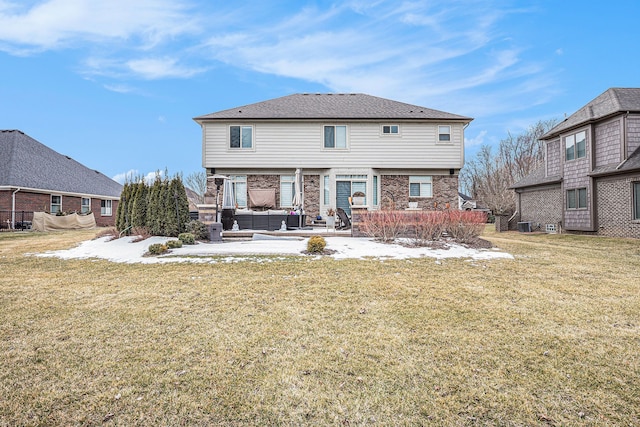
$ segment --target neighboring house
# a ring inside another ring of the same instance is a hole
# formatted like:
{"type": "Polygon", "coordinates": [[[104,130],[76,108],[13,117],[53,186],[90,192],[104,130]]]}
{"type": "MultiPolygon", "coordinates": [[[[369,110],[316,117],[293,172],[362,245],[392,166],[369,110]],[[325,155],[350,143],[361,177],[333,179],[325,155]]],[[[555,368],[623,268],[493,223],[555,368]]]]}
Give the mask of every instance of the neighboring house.
{"type": "Polygon", "coordinates": [[[469,196],[465,194],[458,192],[458,209],[461,210],[472,211],[470,210],[486,212],[487,214],[491,214],[491,211],[476,200],[469,196]]]}
{"type": "Polygon", "coordinates": [[[517,192],[517,207],[520,221],[533,223],[533,229],[561,228],[568,231],[611,236],[640,238],[640,88],[610,88],[542,136],[546,152],[544,165],[511,187],[517,192]]]}
{"type": "Polygon", "coordinates": [[[7,226],[6,220],[17,221],[15,212],[48,212],[54,214],[61,212],[76,212],[80,213],[93,212],[98,226],[114,226],[118,201],[122,190],[121,185],[99,172],[86,167],[67,156],[58,153],[18,130],[0,130],[0,210],[3,226],[7,226]]]}
{"type": "MultiPolygon", "coordinates": [[[[296,168],[302,168],[305,211],[309,217],[325,216],[329,208],[341,208],[350,213],[349,198],[356,192],[364,193],[364,207],[373,210],[386,206],[402,209],[415,204],[424,209],[456,208],[458,204],[458,174],[463,165],[464,129],[471,122],[471,118],[364,94],[296,94],[200,116],[193,119],[202,126],[203,163],[208,175],[221,174],[231,178],[238,207],[252,208],[252,190],[275,191],[275,208],[292,209],[296,168]]],[[[208,194],[215,194],[215,186],[210,179],[208,194]]]]}

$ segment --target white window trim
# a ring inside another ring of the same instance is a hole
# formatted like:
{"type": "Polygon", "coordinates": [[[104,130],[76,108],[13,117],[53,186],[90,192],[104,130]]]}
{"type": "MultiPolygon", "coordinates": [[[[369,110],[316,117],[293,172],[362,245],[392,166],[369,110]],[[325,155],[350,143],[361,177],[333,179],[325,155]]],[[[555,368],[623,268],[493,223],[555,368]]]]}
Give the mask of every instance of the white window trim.
{"type": "Polygon", "coordinates": [[[436,130],[437,137],[436,142],[442,144],[448,144],[453,142],[452,139],[452,126],[450,125],[437,125],[436,130]],[[449,135],[449,139],[447,140],[442,140],[440,139],[440,135],[449,135]],[[449,132],[440,132],[440,127],[448,127],[449,132]]]}
{"type": "Polygon", "coordinates": [[[50,197],[50,213],[53,214],[57,214],[58,212],[62,212],[62,195],[53,195],[53,193],[50,197]],[[53,206],[54,207],[53,199],[54,197],[58,197],[60,201],[59,204],[54,204],[59,208],[54,212],[53,206]]]}
{"type": "Polygon", "coordinates": [[[231,182],[234,193],[234,197],[236,205],[240,208],[247,208],[249,204],[248,195],[248,182],[247,175],[230,175],[229,178],[231,182]],[[246,203],[244,204],[239,204],[237,194],[238,193],[237,188],[237,183],[245,183],[245,188],[244,199],[246,203]]]}
{"type": "Polygon", "coordinates": [[[386,123],[388,124],[382,124],[380,127],[380,135],[386,137],[399,137],[401,134],[401,129],[400,125],[396,124],[386,123]],[[385,127],[389,127],[391,131],[392,127],[396,127],[397,128],[397,132],[393,132],[385,133],[384,130],[385,127]]]}
{"type": "Polygon", "coordinates": [[[409,198],[419,198],[424,199],[433,198],[433,177],[429,175],[410,175],[409,178],[409,189],[408,187],[409,194],[409,198]],[[411,196],[411,184],[420,184],[420,196],[411,196]],[[428,186],[430,195],[423,195],[423,186],[428,186]],[[429,182],[419,180],[416,178],[429,178],[429,182]]]}
{"type": "Polygon", "coordinates": [[[91,211],[91,198],[83,197],[81,197],[81,213],[87,213],[91,211]],[[85,200],[88,200],[87,210],[86,211],[83,209],[85,205],[84,206],[82,202],[85,200]]]}
{"type": "Polygon", "coordinates": [[[323,151],[337,151],[335,150],[341,151],[348,150],[350,145],[349,142],[349,126],[345,124],[336,124],[326,123],[322,125],[321,132],[321,144],[323,151]],[[325,147],[325,127],[333,127],[335,128],[340,127],[345,127],[345,147],[336,147],[335,144],[336,143],[335,138],[336,132],[334,132],[334,147],[325,147]]]}
{"type": "Polygon", "coordinates": [[[239,124],[229,124],[227,131],[227,151],[237,151],[239,150],[244,151],[255,151],[256,140],[255,135],[255,126],[247,124],[239,124]],[[231,147],[231,127],[240,127],[240,147],[231,147]],[[251,147],[242,147],[242,128],[251,128],[251,147]]]}
{"type": "Polygon", "coordinates": [[[293,208],[293,197],[295,197],[295,175],[281,175],[280,178],[280,208],[293,208]],[[291,185],[292,189],[291,194],[292,198],[289,202],[285,202],[283,198],[283,190],[282,192],[283,185],[291,185]]]}
{"type": "Polygon", "coordinates": [[[101,211],[100,209],[101,216],[112,216],[113,214],[113,201],[109,199],[104,199],[102,200],[101,201],[101,211]]]}

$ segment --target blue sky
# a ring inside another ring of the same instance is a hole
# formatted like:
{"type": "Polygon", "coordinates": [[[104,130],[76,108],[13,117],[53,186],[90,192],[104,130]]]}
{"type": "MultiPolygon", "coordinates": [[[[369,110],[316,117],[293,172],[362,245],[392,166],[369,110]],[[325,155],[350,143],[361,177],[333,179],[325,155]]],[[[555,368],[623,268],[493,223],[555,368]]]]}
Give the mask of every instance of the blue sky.
{"type": "Polygon", "coordinates": [[[201,131],[192,117],[299,92],[350,92],[365,93],[475,118],[466,131],[466,156],[469,160],[483,143],[492,145],[542,119],[564,118],[610,87],[639,87],[640,57],[638,53],[640,2],[633,0],[610,2],[556,1],[419,1],[353,0],[349,1],[253,0],[239,2],[206,0],[72,0],[0,1],[0,129],[19,129],[51,148],[120,181],[125,174],[145,175],[158,170],[187,174],[201,170],[201,131]]]}

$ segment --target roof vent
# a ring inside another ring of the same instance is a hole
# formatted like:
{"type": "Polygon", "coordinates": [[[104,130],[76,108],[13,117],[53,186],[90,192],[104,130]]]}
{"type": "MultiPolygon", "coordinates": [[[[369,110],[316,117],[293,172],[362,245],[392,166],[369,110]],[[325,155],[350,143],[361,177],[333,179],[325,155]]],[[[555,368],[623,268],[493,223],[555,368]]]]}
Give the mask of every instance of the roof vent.
{"type": "Polygon", "coordinates": [[[72,158],[66,155],[65,156],[68,160],[72,160],[72,158]]]}

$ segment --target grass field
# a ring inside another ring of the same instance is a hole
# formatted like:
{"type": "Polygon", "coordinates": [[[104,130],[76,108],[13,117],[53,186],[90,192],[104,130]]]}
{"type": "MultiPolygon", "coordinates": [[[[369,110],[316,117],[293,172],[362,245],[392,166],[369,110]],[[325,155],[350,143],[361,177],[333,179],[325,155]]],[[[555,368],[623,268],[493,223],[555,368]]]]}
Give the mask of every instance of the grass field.
{"type": "Polygon", "coordinates": [[[33,257],[24,254],[66,248],[93,237],[95,232],[0,234],[0,425],[343,425],[509,425],[612,425],[625,426],[640,425],[640,241],[564,235],[497,234],[488,228],[483,237],[515,256],[515,260],[478,261],[418,259],[397,261],[316,259],[291,257],[268,262],[150,265],[33,257]]]}

